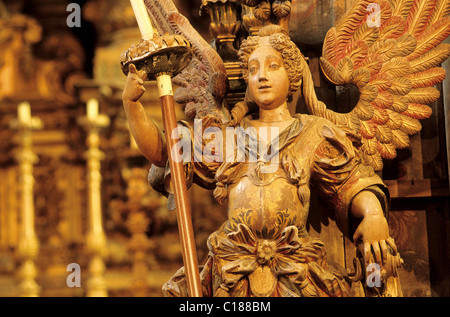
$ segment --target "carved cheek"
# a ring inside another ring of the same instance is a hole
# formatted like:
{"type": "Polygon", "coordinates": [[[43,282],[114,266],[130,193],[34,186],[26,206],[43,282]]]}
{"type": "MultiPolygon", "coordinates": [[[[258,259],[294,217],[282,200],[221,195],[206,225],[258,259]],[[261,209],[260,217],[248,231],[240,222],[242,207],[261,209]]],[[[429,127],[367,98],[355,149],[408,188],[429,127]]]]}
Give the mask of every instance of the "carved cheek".
{"type": "Polygon", "coordinates": [[[289,88],[290,84],[287,72],[284,68],[283,70],[278,73],[276,78],[274,80],[277,84],[280,95],[282,92],[285,93],[287,97],[287,95],[289,91],[289,88]]]}
{"type": "Polygon", "coordinates": [[[254,100],[255,99],[256,99],[258,95],[257,87],[258,83],[258,76],[256,75],[252,75],[254,76],[249,76],[248,83],[249,90],[250,94],[254,100]]]}

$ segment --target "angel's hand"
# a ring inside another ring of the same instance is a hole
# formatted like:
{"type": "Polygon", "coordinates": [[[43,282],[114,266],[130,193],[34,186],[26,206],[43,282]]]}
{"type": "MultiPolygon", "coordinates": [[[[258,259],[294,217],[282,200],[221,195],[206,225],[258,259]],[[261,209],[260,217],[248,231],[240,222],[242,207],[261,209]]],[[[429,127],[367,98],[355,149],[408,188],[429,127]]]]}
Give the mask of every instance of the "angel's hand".
{"type": "Polygon", "coordinates": [[[382,268],[388,261],[388,257],[397,255],[397,248],[393,239],[389,234],[389,230],[387,221],[383,214],[376,213],[364,215],[365,216],[357,228],[353,236],[353,240],[358,247],[363,256],[366,267],[373,260],[382,268]]]}
{"type": "Polygon", "coordinates": [[[130,64],[129,67],[129,73],[128,73],[125,85],[122,96],[123,101],[131,101],[135,102],[138,101],[145,91],[144,82],[147,76],[146,72],[142,70],[140,71],[137,70],[134,64],[130,64]]]}
{"type": "Polygon", "coordinates": [[[389,228],[387,220],[384,215],[380,202],[373,192],[367,191],[362,191],[353,198],[351,212],[352,216],[360,220],[353,235],[353,241],[358,248],[362,255],[366,266],[373,261],[382,267],[389,260],[388,257],[397,255],[397,249],[393,239],[389,234],[389,228]]]}

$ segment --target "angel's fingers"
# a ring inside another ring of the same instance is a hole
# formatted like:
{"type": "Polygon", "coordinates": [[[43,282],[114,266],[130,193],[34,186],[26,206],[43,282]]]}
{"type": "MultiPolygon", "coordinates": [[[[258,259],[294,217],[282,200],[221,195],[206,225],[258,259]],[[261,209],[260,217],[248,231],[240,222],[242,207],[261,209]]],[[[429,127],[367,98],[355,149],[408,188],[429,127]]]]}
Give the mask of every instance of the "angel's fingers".
{"type": "Polygon", "coordinates": [[[128,69],[129,67],[129,73],[135,74],[136,72],[137,74],[137,70],[134,64],[130,63],[128,69]]]}
{"type": "Polygon", "coordinates": [[[361,242],[362,236],[361,232],[357,229],[354,234],[353,237],[352,237],[355,244],[359,244],[361,242]]]}
{"type": "Polygon", "coordinates": [[[387,247],[386,242],[385,240],[381,240],[379,244],[380,244],[381,253],[382,255],[383,263],[387,263],[388,251],[387,247]]]}
{"type": "Polygon", "coordinates": [[[370,261],[371,251],[371,246],[368,242],[364,243],[364,257],[366,267],[368,265],[370,261]]]}
{"type": "Polygon", "coordinates": [[[138,70],[138,75],[143,82],[147,77],[147,72],[144,70],[140,70],[139,72],[138,70]]]}
{"type": "Polygon", "coordinates": [[[381,253],[379,243],[378,241],[372,243],[372,247],[374,254],[376,263],[381,264],[382,264],[381,259],[381,253]]]}
{"type": "Polygon", "coordinates": [[[394,239],[392,237],[388,237],[390,238],[386,239],[386,243],[391,247],[394,253],[395,256],[397,253],[397,248],[395,244],[394,239]]]}

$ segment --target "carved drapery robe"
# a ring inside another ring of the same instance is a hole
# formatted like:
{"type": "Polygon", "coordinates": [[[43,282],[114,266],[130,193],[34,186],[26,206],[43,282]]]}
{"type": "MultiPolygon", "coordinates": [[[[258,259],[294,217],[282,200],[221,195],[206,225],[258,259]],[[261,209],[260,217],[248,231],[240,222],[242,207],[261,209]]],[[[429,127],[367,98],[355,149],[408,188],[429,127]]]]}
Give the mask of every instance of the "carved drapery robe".
{"type": "MultiPolygon", "coordinates": [[[[184,165],[189,186],[193,182],[207,188],[216,188],[214,193],[218,202],[228,198],[228,219],[219,230],[211,234],[208,240],[209,258],[200,271],[204,296],[350,296],[350,282],[344,269],[340,270],[328,265],[323,242],[308,235],[305,228],[310,206],[310,189],[315,191],[335,214],[336,222],[341,231],[346,234],[350,232],[348,214],[352,198],[363,190],[370,190],[378,197],[385,212],[388,210],[388,191],[380,178],[374,173],[373,169],[362,164],[355,146],[345,133],[327,120],[313,116],[297,114],[290,125],[279,134],[276,145],[271,141],[266,146],[267,151],[261,152],[251,145],[258,141],[257,135],[249,133],[252,122],[251,117],[244,118],[240,124],[240,133],[234,135],[235,140],[246,136],[248,142],[238,142],[234,150],[234,159],[217,163],[217,157],[225,158],[217,143],[214,149],[205,152],[213,156],[194,159],[194,150],[191,161],[184,165]],[[276,171],[262,172],[274,157],[278,158],[276,171]],[[245,160],[237,159],[238,152],[245,153],[245,160]],[[252,195],[246,196],[250,190],[252,195]]],[[[183,267],[162,287],[165,296],[187,296],[183,267]]],[[[168,196],[170,169],[151,167],[149,181],[153,187],[168,196]]],[[[212,143],[206,141],[186,123],[181,124],[190,129],[193,147],[201,148],[201,154],[212,143]]],[[[225,128],[211,116],[203,120],[202,133],[208,127],[217,127],[226,135],[225,128]]]]}

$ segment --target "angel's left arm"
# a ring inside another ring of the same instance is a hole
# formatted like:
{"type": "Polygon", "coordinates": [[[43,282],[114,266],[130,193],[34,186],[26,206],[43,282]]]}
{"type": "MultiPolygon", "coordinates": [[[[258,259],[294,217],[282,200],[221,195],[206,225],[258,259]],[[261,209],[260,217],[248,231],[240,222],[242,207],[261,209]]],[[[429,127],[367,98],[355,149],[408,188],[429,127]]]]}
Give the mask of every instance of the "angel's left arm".
{"type": "Polygon", "coordinates": [[[389,192],[379,176],[374,172],[372,167],[364,165],[358,155],[358,150],[343,131],[330,124],[325,124],[322,129],[323,141],[316,150],[312,183],[321,195],[335,212],[337,224],[344,233],[348,234],[348,236],[360,250],[367,266],[373,260],[381,266],[386,262],[389,253],[388,245],[396,254],[396,248],[393,240],[390,236],[386,216],[389,206],[389,192]]]}

